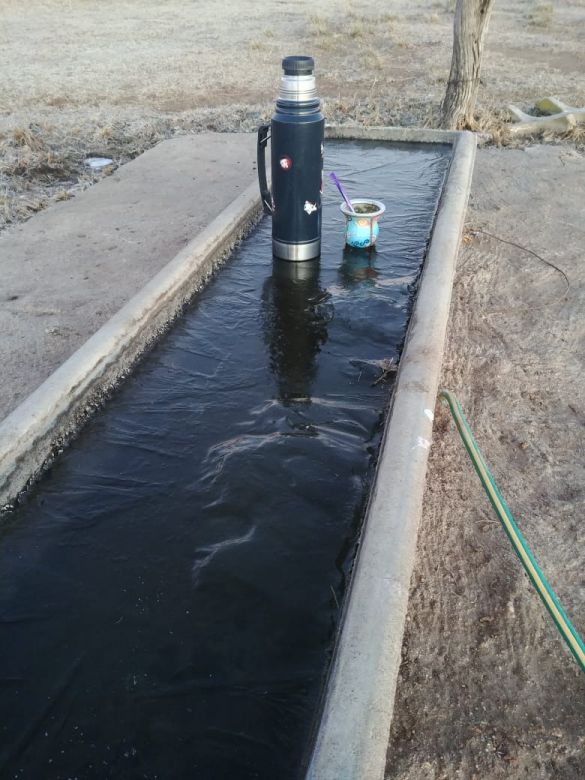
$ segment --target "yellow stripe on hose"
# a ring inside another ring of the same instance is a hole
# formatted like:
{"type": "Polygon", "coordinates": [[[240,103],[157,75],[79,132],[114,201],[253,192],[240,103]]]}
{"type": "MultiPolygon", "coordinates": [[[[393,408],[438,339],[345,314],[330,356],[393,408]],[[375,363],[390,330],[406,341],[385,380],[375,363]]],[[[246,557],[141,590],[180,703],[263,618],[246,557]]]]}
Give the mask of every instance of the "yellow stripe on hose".
{"type": "Polygon", "coordinates": [[[513,546],[530,578],[554,620],[559,630],[583,671],[585,671],[585,646],[574,630],[566,617],[557,605],[549,590],[549,585],[535,566],[528,553],[526,543],[508,516],[508,509],[494,487],[494,481],[492,476],[485,465],[480,451],[470,432],[469,425],[460,408],[458,401],[450,391],[443,390],[440,394],[448,403],[460,434],[462,438],[483,485],[490,498],[500,520],[508,533],[513,546]]]}

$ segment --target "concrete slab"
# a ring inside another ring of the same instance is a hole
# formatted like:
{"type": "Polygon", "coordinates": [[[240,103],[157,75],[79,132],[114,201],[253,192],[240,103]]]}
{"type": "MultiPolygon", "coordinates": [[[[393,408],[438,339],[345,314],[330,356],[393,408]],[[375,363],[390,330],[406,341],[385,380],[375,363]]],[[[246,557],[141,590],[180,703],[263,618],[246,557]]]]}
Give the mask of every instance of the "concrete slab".
{"type": "Polygon", "coordinates": [[[0,420],[7,415],[93,334],[254,180],[256,145],[254,134],[206,134],[176,138],[158,145],[75,198],[58,204],[0,237],[0,330],[2,337],[0,344],[0,420]]]}

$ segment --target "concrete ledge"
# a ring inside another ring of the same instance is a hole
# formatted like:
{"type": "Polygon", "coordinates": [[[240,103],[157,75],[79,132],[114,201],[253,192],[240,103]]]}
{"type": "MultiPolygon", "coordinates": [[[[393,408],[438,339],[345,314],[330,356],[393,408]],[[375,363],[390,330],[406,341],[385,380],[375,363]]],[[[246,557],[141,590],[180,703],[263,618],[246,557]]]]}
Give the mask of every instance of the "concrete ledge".
{"type": "Polygon", "coordinates": [[[156,145],[69,200],[58,202],[28,221],[0,233],[0,256],[1,260],[0,305],[0,421],[6,417],[153,278],[160,270],[257,178],[255,169],[256,139],[251,133],[203,133],[174,137],[156,145]]]}
{"type": "MultiPolygon", "coordinates": [[[[359,550],[330,673],[321,721],[307,775],[308,780],[381,780],[385,773],[387,750],[417,536],[421,512],[434,409],[440,374],[458,248],[470,189],[476,143],[472,133],[458,133],[454,135],[453,157],[441,200],[401,361],[392,407],[388,415],[374,485],[368,507],[359,550]]],[[[376,129],[371,132],[361,131],[359,137],[390,140],[386,133],[376,129]]],[[[420,140],[411,130],[408,138],[397,139],[393,130],[391,140],[420,140]]],[[[438,131],[431,131],[434,143],[438,131]]]]}
{"type": "Polygon", "coordinates": [[[0,424],[0,507],[8,505],[16,499],[20,491],[38,475],[91,414],[102,398],[128,371],[140,355],[171,321],[184,303],[190,298],[248,229],[260,212],[258,186],[254,182],[181,251],[115,315],[109,320],[0,424]]]}
{"type": "Polygon", "coordinates": [[[375,140],[391,142],[447,144],[451,145],[456,143],[461,133],[453,131],[434,129],[420,129],[404,127],[378,127],[326,126],[325,131],[326,138],[357,140],[375,140]]]}

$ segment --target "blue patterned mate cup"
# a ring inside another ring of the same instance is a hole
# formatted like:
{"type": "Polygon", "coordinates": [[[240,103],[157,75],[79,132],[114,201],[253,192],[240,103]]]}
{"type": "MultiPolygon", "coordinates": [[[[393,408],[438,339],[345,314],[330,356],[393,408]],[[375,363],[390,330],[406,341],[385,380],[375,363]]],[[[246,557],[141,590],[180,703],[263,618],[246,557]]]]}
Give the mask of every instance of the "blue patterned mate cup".
{"type": "Polygon", "coordinates": [[[340,203],[340,209],[346,218],[346,231],[345,236],[347,245],[357,248],[367,248],[373,246],[376,242],[379,232],[379,228],[378,221],[386,209],[385,205],[381,202],[376,200],[365,198],[352,198],[352,203],[356,211],[351,211],[345,202],[340,203]],[[372,210],[368,213],[360,213],[360,206],[367,206],[371,206],[372,210]]]}

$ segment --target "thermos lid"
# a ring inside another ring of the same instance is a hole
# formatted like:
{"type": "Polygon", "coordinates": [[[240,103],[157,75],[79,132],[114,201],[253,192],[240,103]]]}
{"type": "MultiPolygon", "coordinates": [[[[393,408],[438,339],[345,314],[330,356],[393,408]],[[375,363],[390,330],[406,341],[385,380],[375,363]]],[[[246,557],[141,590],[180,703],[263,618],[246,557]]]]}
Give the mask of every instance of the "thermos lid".
{"type": "Polygon", "coordinates": [[[314,60],[311,56],[296,55],[285,57],[282,61],[282,67],[286,75],[300,76],[301,75],[311,75],[314,70],[314,60]]]}

